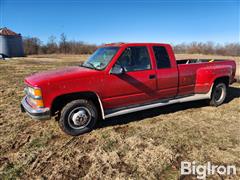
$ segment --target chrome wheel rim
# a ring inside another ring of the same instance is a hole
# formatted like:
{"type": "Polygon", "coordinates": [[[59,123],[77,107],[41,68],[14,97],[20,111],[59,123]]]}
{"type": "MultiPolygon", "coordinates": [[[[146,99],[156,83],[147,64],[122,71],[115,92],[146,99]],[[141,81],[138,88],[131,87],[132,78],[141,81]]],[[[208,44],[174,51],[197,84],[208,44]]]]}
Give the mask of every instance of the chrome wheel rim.
{"type": "Polygon", "coordinates": [[[87,127],[91,120],[91,113],[88,108],[84,107],[78,107],[74,109],[69,113],[68,119],[68,123],[71,128],[76,129],[81,129],[87,127]]]}
{"type": "Polygon", "coordinates": [[[226,94],[225,91],[225,86],[221,84],[217,85],[215,90],[214,97],[215,101],[217,102],[221,102],[224,98],[226,94]]]}

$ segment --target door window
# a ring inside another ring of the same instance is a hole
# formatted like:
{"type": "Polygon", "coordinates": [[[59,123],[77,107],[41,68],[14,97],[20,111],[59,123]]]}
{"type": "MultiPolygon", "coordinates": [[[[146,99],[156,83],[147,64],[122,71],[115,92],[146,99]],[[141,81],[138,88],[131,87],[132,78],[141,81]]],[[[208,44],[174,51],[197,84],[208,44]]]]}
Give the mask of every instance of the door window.
{"type": "Polygon", "coordinates": [[[146,70],[151,69],[150,57],[149,56],[147,47],[138,46],[136,47],[130,47],[126,48],[118,60],[116,64],[117,64],[123,67],[126,72],[135,71],[146,70]]]}

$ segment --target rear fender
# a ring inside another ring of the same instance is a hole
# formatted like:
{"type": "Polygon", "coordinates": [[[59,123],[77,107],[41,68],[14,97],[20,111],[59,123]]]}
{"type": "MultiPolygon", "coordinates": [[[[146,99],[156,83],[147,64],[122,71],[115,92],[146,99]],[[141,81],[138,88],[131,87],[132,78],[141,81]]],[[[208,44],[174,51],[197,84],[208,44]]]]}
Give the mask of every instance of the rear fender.
{"type": "MultiPolygon", "coordinates": [[[[232,69],[231,66],[227,66],[211,67],[211,66],[209,67],[199,68],[197,71],[196,76],[195,93],[205,93],[209,91],[211,87],[217,79],[222,78],[226,78],[230,79],[232,73],[232,69]]],[[[228,83],[230,83],[229,81],[228,83]]]]}

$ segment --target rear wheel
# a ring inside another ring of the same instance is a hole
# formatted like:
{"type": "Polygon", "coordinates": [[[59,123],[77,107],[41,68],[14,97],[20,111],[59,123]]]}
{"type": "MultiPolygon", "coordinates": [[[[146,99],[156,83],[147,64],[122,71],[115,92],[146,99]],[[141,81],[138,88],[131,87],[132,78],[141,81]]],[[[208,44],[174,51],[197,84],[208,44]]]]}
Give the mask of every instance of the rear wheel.
{"type": "Polygon", "coordinates": [[[92,130],[97,121],[98,115],[97,110],[95,106],[91,101],[83,99],[79,99],[81,100],[75,100],[69,103],[63,108],[59,122],[59,125],[62,130],[66,133],[73,136],[81,135],[82,134],[88,132],[92,130]]]}
{"type": "Polygon", "coordinates": [[[211,98],[209,104],[212,106],[218,106],[220,105],[225,101],[227,93],[227,88],[226,84],[222,82],[220,82],[216,83],[213,87],[213,90],[211,96],[211,98]]]}

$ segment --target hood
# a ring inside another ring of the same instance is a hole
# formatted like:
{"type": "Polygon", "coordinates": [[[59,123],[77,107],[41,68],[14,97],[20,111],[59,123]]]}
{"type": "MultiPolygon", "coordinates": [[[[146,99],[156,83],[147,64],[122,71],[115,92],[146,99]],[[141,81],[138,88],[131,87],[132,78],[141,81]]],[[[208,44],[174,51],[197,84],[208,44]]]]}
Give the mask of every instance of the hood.
{"type": "Polygon", "coordinates": [[[82,67],[74,66],[73,67],[69,67],[55,70],[46,71],[34,74],[25,78],[25,81],[26,83],[31,85],[32,86],[39,86],[43,83],[54,81],[58,81],[66,79],[74,78],[78,77],[77,78],[91,75],[96,73],[99,72],[99,71],[82,67]]]}

